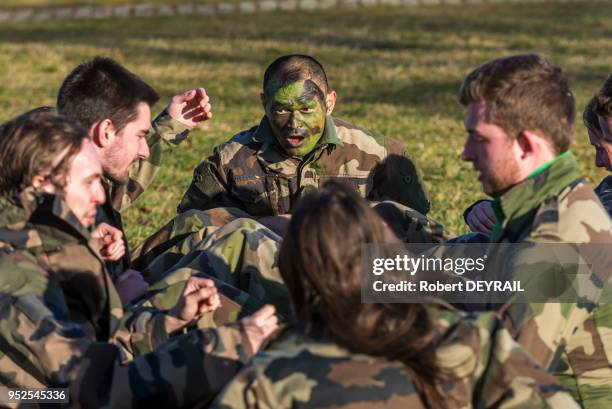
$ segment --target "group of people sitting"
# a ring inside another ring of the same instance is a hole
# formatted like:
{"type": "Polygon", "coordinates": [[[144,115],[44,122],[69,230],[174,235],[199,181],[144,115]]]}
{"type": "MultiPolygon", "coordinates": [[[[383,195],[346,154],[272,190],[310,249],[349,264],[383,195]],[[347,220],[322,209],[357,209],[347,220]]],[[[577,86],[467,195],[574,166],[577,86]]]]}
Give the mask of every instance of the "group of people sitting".
{"type": "MultiPolygon", "coordinates": [[[[130,252],[120,214],[148,188],[167,155],[200,123],[213,117],[209,97],[201,87],[176,95],[151,124],[151,109],[160,97],[146,82],[111,59],[98,57],[77,66],[60,85],[56,107],[39,107],[3,123],[0,133],[0,385],[9,389],[68,388],[67,407],[190,407],[239,408],[339,407],[440,408],[609,408],[612,404],[612,307],[606,303],[610,276],[606,268],[583,271],[574,301],[518,302],[471,304],[469,308],[439,300],[417,303],[364,302],[362,298],[362,246],[368,244],[478,242],[493,246],[511,243],[612,244],[612,177],[606,178],[595,190],[581,179],[571,148],[576,114],[574,98],[563,72],[540,54],[517,55],[491,60],[471,72],[462,84],[458,101],[467,108],[463,159],[473,163],[488,199],[476,202],[463,215],[473,234],[452,238],[439,223],[426,217],[431,206],[417,168],[398,141],[332,117],[337,98],[320,63],[308,55],[279,56],[265,71],[261,96],[264,113],[260,123],[219,146],[197,168],[174,218],[130,252]]],[[[590,141],[597,150],[596,164],[612,171],[612,77],[608,79],[583,111],[590,141]]],[[[529,274],[537,276],[564,268],[545,258],[529,274]]],[[[0,404],[18,408],[19,402],[0,399],[0,404]]]]}

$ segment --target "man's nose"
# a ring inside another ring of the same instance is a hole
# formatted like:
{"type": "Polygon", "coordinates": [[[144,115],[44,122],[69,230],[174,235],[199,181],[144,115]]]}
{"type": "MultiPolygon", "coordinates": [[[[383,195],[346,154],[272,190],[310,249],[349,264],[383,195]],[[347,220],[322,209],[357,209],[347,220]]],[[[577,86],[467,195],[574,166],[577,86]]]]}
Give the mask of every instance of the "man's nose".
{"type": "Polygon", "coordinates": [[[297,113],[292,113],[289,119],[289,127],[293,129],[295,129],[299,128],[301,123],[300,120],[299,115],[295,114],[297,113]]]}
{"type": "Polygon", "coordinates": [[[140,138],[139,141],[139,147],[138,154],[139,158],[146,159],[150,156],[150,152],[146,138],[140,138]]]}
{"type": "Polygon", "coordinates": [[[98,184],[93,193],[92,201],[97,205],[102,204],[106,201],[106,195],[101,183],[99,184],[98,184]]]}

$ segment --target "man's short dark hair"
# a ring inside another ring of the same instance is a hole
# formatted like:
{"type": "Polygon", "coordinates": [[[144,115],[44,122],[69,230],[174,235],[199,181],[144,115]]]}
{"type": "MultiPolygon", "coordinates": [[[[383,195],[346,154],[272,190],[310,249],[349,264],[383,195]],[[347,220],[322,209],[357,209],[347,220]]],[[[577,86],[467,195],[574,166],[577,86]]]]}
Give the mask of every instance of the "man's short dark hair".
{"type": "Polygon", "coordinates": [[[128,70],[110,58],[97,57],[76,67],[65,79],[59,91],[57,101],[57,108],[59,112],[73,119],[89,130],[94,123],[104,119],[110,119],[116,129],[120,130],[137,116],[137,105],[142,102],[152,106],[159,100],[159,94],[139,77],[128,70]]]}
{"type": "Polygon", "coordinates": [[[323,66],[314,58],[308,55],[296,54],[292,54],[279,57],[269,65],[264,74],[263,87],[264,93],[270,81],[274,80],[278,81],[281,85],[286,85],[297,81],[309,79],[316,84],[321,91],[324,97],[328,92],[328,81],[323,66]]]}
{"type": "Polygon", "coordinates": [[[503,128],[510,137],[515,138],[522,130],[539,130],[550,142],[557,154],[563,152],[570,148],[574,129],[575,117],[575,103],[568,82],[560,68],[553,65],[548,59],[538,54],[524,54],[495,59],[484,64],[473,71],[466,77],[460,91],[460,102],[466,106],[472,103],[484,103],[490,108],[493,122],[503,128]]]}
{"type": "Polygon", "coordinates": [[[598,120],[598,116],[594,109],[596,102],[596,97],[592,97],[589,101],[586,106],[583,113],[583,122],[587,129],[592,130],[597,132],[601,130],[598,120]]]}
{"type": "Polygon", "coordinates": [[[594,98],[593,111],[599,116],[606,118],[612,118],[612,75],[610,75],[604,83],[601,88],[597,93],[594,98]]]}
{"type": "Polygon", "coordinates": [[[63,188],[69,165],[73,157],[80,151],[82,142],[87,136],[85,129],[68,118],[55,112],[51,107],[41,107],[25,113],[0,125],[0,155],[3,159],[0,163],[0,194],[4,196],[16,195],[29,186],[34,176],[42,176],[59,188],[63,188]]]}

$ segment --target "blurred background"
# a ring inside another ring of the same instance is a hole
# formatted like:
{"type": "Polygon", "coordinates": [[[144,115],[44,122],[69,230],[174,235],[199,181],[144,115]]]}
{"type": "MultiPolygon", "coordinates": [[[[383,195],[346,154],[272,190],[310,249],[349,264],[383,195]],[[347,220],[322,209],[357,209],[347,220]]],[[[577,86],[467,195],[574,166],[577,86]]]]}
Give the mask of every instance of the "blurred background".
{"type": "Polygon", "coordinates": [[[585,104],[612,71],[612,7],[610,2],[526,2],[438,0],[223,0],[177,1],[65,0],[0,0],[0,122],[39,105],[53,105],[61,82],[74,66],[97,55],[113,57],[158,89],[163,98],[153,111],[160,112],[172,95],[202,85],[212,98],[214,117],[191,136],[168,161],[149,190],[136,202],[124,219],[132,245],[139,242],[169,220],[190,181],[194,167],[211,152],[213,146],[258,123],[263,113],[258,97],[265,67],[278,56],[289,53],[308,53],[320,60],[326,69],[331,87],[339,93],[334,115],[404,141],[410,155],[421,170],[433,204],[431,215],[456,233],[466,232],[461,215],[466,206],[483,196],[471,165],[460,160],[465,133],[463,126],[464,109],[458,102],[458,89],[466,73],[487,60],[504,55],[535,51],[544,53],[565,70],[576,96],[578,112],[574,151],[579,158],[582,171],[594,185],[605,176],[605,171],[594,168],[593,153],[580,118],[585,104]]]}

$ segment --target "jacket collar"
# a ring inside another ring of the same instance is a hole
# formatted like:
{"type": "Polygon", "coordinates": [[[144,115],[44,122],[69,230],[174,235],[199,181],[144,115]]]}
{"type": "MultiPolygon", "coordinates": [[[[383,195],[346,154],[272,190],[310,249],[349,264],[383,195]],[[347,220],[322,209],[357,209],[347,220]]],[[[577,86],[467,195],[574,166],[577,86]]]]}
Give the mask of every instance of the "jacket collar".
{"type": "Polygon", "coordinates": [[[493,207],[498,221],[492,234],[492,241],[496,243],[506,231],[512,231],[518,235],[524,229],[524,223],[530,222],[533,211],[539,207],[547,198],[558,195],[561,191],[573,182],[579,179],[578,164],[574,156],[570,151],[566,151],[534,172],[521,182],[511,188],[499,197],[494,198],[493,207]]]}
{"type": "Polygon", "coordinates": [[[61,196],[40,193],[30,189],[26,189],[20,195],[10,198],[4,197],[0,198],[0,242],[10,246],[15,249],[31,249],[39,247],[45,249],[58,247],[63,243],[79,241],[86,242],[90,240],[91,234],[79,221],[69,208],[61,196]]]}

